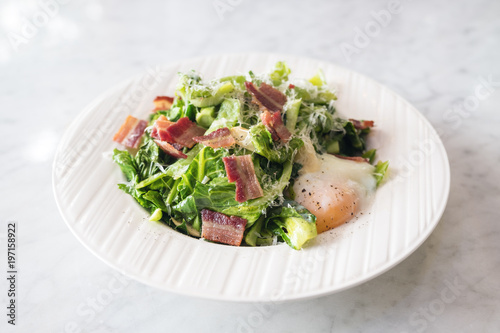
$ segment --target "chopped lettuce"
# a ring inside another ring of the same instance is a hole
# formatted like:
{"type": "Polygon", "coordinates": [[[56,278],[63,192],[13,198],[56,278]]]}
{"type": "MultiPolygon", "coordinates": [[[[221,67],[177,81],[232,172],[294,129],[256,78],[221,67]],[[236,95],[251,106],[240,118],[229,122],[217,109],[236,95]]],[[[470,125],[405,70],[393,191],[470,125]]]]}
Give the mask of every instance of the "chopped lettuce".
{"type": "Polygon", "coordinates": [[[230,82],[225,82],[217,87],[214,92],[205,97],[201,92],[200,97],[192,98],[190,101],[194,106],[199,107],[205,107],[214,106],[220,104],[224,99],[226,94],[231,93],[234,89],[234,85],[230,82]]]}
{"type": "Polygon", "coordinates": [[[220,106],[216,119],[212,122],[210,126],[207,130],[205,134],[208,134],[220,128],[225,127],[232,128],[237,124],[240,113],[241,107],[241,103],[238,99],[228,98],[223,101],[220,106]]]}
{"type": "Polygon", "coordinates": [[[288,130],[292,133],[294,133],[298,118],[298,117],[302,103],[302,99],[296,99],[289,102],[285,105],[286,113],[285,111],[286,119],[286,126],[288,130]]]}
{"type": "Polygon", "coordinates": [[[297,137],[293,138],[285,145],[278,147],[273,141],[269,132],[264,125],[260,124],[260,125],[253,126],[250,130],[250,132],[252,143],[255,148],[255,152],[273,162],[282,163],[290,159],[291,155],[298,149],[303,145],[303,141],[297,137]]]}
{"type": "Polygon", "coordinates": [[[376,155],[376,149],[371,149],[362,154],[363,159],[364,158],[367,158],[369,163],[372,164],[374,163],[376,155]]]}
{"type": "Polygon", "coordinates": [[[121,151],[117,149],[114,149],[113,154],[113,158],[114,162],[118,164],[126,178],[129,182],[135,178],[137,174],[137,167],[134,159],[128,151],[121,151]]]}
{"type": "Polygon", "coordinates": [[[292,72],[289,68],[286,64],[286,63],[280,61],[276,63],[274,71],[269,74],[269,77],[271,81],[274,86],[280,86],[283,82],[288,80],[288,75],[292,72]]]}
{"type": "Polygon", "coordinates": [[[375,166],[374,174],[373,174],[377,182],[377,186],[379,186],[384,179],[386,175],[388,169],[389,163],[389,161],[384,161],[386,162],[379,161],[375,166]]]}
{"type": "Polygon", "coordinates": [[[322,70],[320,69],[318,69],[317,73],[312,77],[309,80],[310,84],[311,82],[314,86],[321,87],[326,86],[326,79],[322,70]]]}
{"type": "Polygon", "coordinates": [[[183,173],[185,173],[190,164],[197,155],[201,150],[204,147],[200,144],[196,144],[190,151],[186,153],[187,157],[186,159],[178,159],[177,161],[167,167],[166,171],[166,175],[171,177],[175,179],[177,179],[182,176],[183,173]]]}
{"type": "Polygon", "coordinates": [[[301,98],[304,102],[309,103],[317,104],[322,104],[326,105],[337,99],[337,97],[335,93],[329,90],[323,86],[322,87],[318,87],[310,83],[303,86],[295,86],[294,90],[296,98],[301,98]]]}

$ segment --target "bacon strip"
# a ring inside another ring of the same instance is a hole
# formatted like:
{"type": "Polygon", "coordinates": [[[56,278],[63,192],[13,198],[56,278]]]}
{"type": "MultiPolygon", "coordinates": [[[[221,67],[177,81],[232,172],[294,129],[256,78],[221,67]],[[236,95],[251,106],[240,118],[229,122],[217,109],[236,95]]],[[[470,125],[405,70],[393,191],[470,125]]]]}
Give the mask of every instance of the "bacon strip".
{"type": "Polygon", "coordinates": [[[121,126],[117,133],[114,135],[113,140],[129,148],[138,148],[140,141],[145,129],[147,126],[147,121],[141,120],[129,115],[121,126]]]}
{"type": "Polygon", "coordinates": [[[185,159],[188,157],[184,153],[180,151],[174,146],[175,144],[172,145],[165,141],[155,140],[154,140],[163,151],[169,155],[174,157],[177,158],[181,158],[185,159]]]}
{"type": "Polygon", "coordinates": [[[195,137],[201,136],[207,131],[203,128],[190,121],[188,117],[183,117],[176,122],[169,126],[165,130],[166,134],[165,137],[166,140],[161,141],[168,141],[172,143],[177,143],[189,148],[192,148],[196,143],[192,138],[195,137]]]}
{"type": "Polygon", "coordinates": [[[204,136],[194,137],[193,139],[195,142],[202,143],[207,146],[214,148],[229,147],[235,144],[236,142],[230,131],[227,127],[218,129],[204,136]]]}
{"type": "Polygon", "coordinates": [[[253,101],[260,106],[262,111],[268,110],[273,111],[278,111],[282,110],[283,106],[287,101],[287,97],[283,93],[271,86],[263,82],[258,89],[252,82],[245,82],[245,86],[248,92],[253,95],[253,101]]]}
{"type": "Polygon", "coordinates": [[[221,243],[237,246],[241,244],[247,221],[246,219],[234,216],[228,216],[224,214],[204,209],[201,211],[202,223],[202,237],[208,240],[221,243]]]}
{"type": "Polygon", "coordinates": [[[374,121],[366,121],[368,120],[361,121],[353,119],[349,119],[349,121],[351,121],[356,129],[362,130],[373,127],[374,125],[374,121]]]}
{"type": "Polygon", "coordinates": [[[173,103],[174,99],[173,97],[163,96],[159,96],[154,99],[155,109],[152,111],[154,112],[162,110],[169,110],[171,107],[173,103]]]}
{"type": "Polygon", "coordinates": [[[171,141],[171,139],[166,131],[167,128],[174,124],[175,123],[170,121],[163,115],[161,115],[155,122],[151,133],[151,137],[162,140],[163,141],[171,141]]]}
{"type": "Polygon", "coordinates": [[[268,111],[265,111],[260,114],[260,117],[263,123],[271,134],[273,141],[275,141],[279,140],[279,137],[276,132],[273,128],[272,125],[273,119],[273,115],[272,113],[268,111]]]}
{"type": "Polygon", "coordinates": [[[280,139],[285,142],[286,142],[290,139],[291,135],[290,131],[286,127],[283,122],[281,116],[281,112],[279,111],[272,113],[267,110],[261,113],[261,119],[263,123],[271,134],[274,141],[280,139]]]}
{"type": "Polygon", "coordinates": [[[224,157],[223,160],[228,178],[228,182],[236,182],[236,194],[235,199],[240,203],[245,201],[263,196],[263,191],[257,179],[255,172],[253,163],[250,155],[236,156],[233,155],[228,157],[224,157]]]}
{"type": "Polygon", "coordinates": [[[363,162],[369,163],[369,159],[358,156],[353,156],[353,157],[341,155],[336,154],[332,154],[336,157],[341,159],[354,161],[357,162],[363,162]]]}

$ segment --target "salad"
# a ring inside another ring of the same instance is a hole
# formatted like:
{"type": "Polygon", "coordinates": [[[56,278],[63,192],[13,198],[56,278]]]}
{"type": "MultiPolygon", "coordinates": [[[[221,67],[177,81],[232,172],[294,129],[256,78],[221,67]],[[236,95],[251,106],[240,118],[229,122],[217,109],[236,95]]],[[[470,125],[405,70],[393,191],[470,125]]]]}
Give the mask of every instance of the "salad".
{"type": "Polygon", "coordinates": [[[388,162],[375,162],[375,150],[366,150],[366,138],[374,125],[373,121],[340,118],[335,109],[336,94],[329,89],[321,71],[308,80],[290,79],[290,70],[284,62],[278,62],[270,73],[258,75],[253,73],[224,77],[205,82],[197,72],[180,73],[174,97],[160,96],[154,100],[155,108],[146,122],[129,115],[113,139],[128,149],[114,149],[113,159],[123,172],[127,182],[118,184],[119,188],[129,194],[151,214],[150,221],[159,221],[185,234],[214,242],[231,245],[261,246],[285,242],[294,249],[300,249],[320,232],[328,230],[353,218],[359,211],[359,207],[381,182],[387,170],[388,162]]]}

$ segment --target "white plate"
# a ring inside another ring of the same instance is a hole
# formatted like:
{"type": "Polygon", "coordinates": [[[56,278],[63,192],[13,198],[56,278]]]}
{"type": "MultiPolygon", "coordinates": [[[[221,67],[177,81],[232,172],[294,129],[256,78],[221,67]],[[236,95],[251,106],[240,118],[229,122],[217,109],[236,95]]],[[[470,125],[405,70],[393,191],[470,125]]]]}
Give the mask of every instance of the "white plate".
{"type": "Polygon", "coordinates": [[[53,172],[53,187],[60,212],[76,237],[94,254],[119,271],[144,283],[173,292],[212,299],[238,301],[282,301],[319,296],[349,288],[373,278],[399,263],[421,245],[438,223],[447,202],[450,176],[447,155],[437,134],[424,117],[406,101],[387,88],[363,76],[332,64],[311,59],[269,54],[243,54],[206,57],[184,61],[158,69],[152,68],[145,74],[128,81],[104,94],[81,113],[64,135],[55,158],[53,172]],[[378,159],[390,160],[391,176],[377,192],[372,207],[357,219],[332,231],[319,235],[314,243],[301,251],[292,250],[286,244],[257,248],[228,246],[210,243],[183,235],[166,226],[148,221],[148,214],[128,195],[118,189],[117,184],[124,181],[121,171],[111,160],[109,153],[117,146],[111,139],[128,114],[146,119],[153,106],[152,101],[157,95],[173,94],[179,71],[197,70],[207,79],[253,70],[257,73],[269,71],[277,60],[285,60],[292,70],[292,77],[305,78],[312,76],[318,68],[322,68],[331,86],[338,89],[338,111],[348,117],[375,120],[376,125],[368,145],[378,149],[378,159]]]}

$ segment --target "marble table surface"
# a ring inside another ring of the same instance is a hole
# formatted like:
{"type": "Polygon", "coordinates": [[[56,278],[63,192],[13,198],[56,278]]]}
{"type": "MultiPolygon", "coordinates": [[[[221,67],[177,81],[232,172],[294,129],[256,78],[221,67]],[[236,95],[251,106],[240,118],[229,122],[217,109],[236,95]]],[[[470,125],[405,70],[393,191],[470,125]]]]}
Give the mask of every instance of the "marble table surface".
{"type": "Polygon", "coordinates": [[[23,1],[0,1],[0,114],[1,240],[2,274],[6,275],[7,223],[16,220],[18,249],[17,316],[15,326],[7,324],[7,279],[2,275],[0,285],[1,305],[0,332],[394,332],[500,332],[500,148],[500,91],[500,1],[490,1],[283,1],[213,0],[209,1],[146,1],[142,2],[61,0],[23,1]],[[273,52],[305,56],[333,62],[365,74],[388,86],[414,104],[439,131],[449,156],[451,168],[451,191],[448,204],[440,223],[424,244],[402,263],[384,274],[360,286],[335,294],[311,300],[269,305],[212,301],[172,294],[124,278],[85,249],[67,228],[57,209],[51,187],[52,162],[57,144],[70,122],[87,104],[115,84],[148,68],[191,57],[229,52],[273,52]],[[96,296],[112,284],[119,287],[106,302],[96,302],[96,296]]]}

